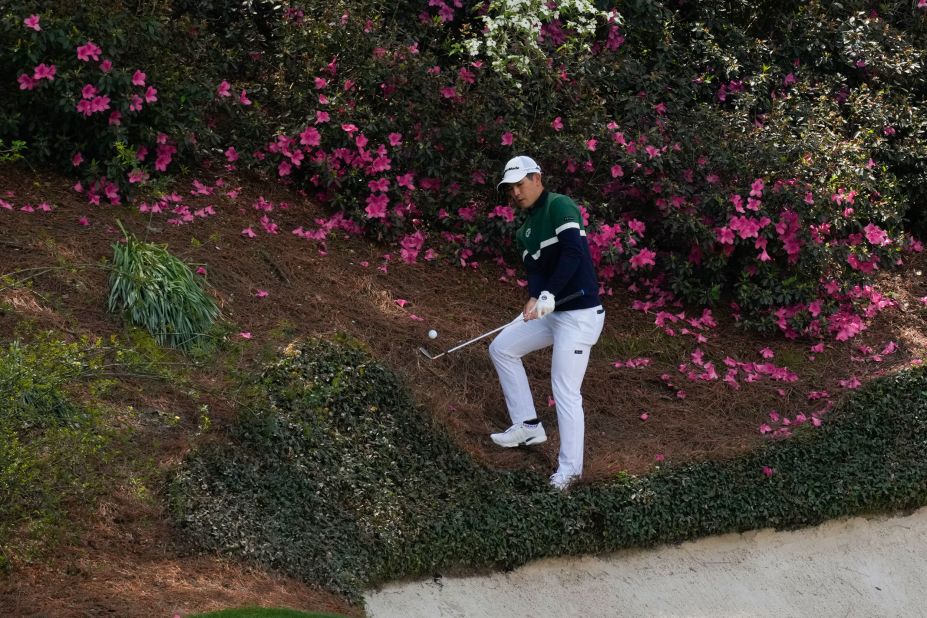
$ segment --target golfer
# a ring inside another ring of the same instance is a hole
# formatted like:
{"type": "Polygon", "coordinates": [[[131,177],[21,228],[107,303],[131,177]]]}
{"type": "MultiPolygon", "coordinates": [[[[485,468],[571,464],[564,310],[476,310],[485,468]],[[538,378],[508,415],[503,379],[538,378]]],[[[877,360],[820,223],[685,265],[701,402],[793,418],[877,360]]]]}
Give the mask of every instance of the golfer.
{"type": "Polygon", "coordinates": [[[546,441],[546,433],[537,415],[527,376],[521,358],[528,353],[552,345],[551,383],[560,433],[560,448],[557,470],[549,479],[554,488],[563,490],[580,477],[583,471],[584,427],[581,387],[592,347],[598,340],[604,324],[604,311],[598,296],[599,283],[590,254],[580,209],[569,197],[544,189],[539,165],[531,157],[519,156],[508,161],[498,188],[507,192],[514,206],[527,212],[526,220],[517,232],[517,242],[527,273],[529,299],[523,308],[523,318],[502,330],[489,347],[490,355],[497,371],[512,424],[506,431],[490,435],[493,442],[504,447],[540,444],[546,441]]]}

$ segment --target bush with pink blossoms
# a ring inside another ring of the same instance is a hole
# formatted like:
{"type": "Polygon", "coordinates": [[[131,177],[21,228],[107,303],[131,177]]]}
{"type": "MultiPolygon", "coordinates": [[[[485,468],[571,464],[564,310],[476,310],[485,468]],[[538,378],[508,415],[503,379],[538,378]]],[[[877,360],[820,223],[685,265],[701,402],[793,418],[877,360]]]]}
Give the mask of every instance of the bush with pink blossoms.
{"type": "Polygon", "coordinates": [[[12,86],[0,106],[0,132],[26,142],[28,157],[33,163],[55,166],[79,176],[90,202],[122,203],[125,192],[141,178],[176,171],[179,158],[191,161],[193,154],[213,145],[215,137],[207,117],[214,106],[212,92],[199,82],[208,80],[202,69],[213,68],[206,58],[197,58],[195,37],[182,21],[172,22],[162,8],[136,13],[126,11],[123,3],[93,3],[75,11],[64,3],[40,13],[31,12],[32,2],[18,2],[0,18],[0,46],[3,58],[0,81],[12,86]]]}
{"type": "Polygon", "coordinates": [[[736,316],[752,326],[796,336],[833,336],[853,330],[848,311],[865,312],[867,300],[852,294],[875,273],[903,262],[918,245],[908,234],[926,231],[927,117],[920,60],[925,53],[926,14],[909,3],[711,2],[600,3],[610,16],[594,31],[574,29],[563,16],[541,25],[532,63],[492,64],[519,48],[470,55],[468,45],[502,3],[400,2],[387,11],[369,0],[342,0],[323,5],[301,3],[174,2],[147,20],[100,9],[87,17],[35,13],[24,3],[3,20],[4,81],[18,88],[11,101],[0,103],[0,139],[24,139],[37,160],[108,162],[88,187],[96,199],[172,170],[175,160],[200,158],[226,170],[249,169],[298,188],[360,225],[371,237],[394,243],[409,261],[437,252],[471,268],[486,259],[510,266],[516,262],[510,242],[519,221],[493,186],[506,159],[526,152],[540,161],[548,188],[570,194],[584,207],[604,283],[641,280],[636,290],[659,284],[685,303],[731,303],[736,316]],[[152,27],[161,40],[116,37],[118,19],[133,36],[152,27]],[[132,164],[111,152],[119,142],[123,153],[146,152],[146,161],[132,164]],[[147,73],[144,87],[134,82],[134,69],[147,73]],[[143,99],[153,83],[158,101],[143,99]]]}

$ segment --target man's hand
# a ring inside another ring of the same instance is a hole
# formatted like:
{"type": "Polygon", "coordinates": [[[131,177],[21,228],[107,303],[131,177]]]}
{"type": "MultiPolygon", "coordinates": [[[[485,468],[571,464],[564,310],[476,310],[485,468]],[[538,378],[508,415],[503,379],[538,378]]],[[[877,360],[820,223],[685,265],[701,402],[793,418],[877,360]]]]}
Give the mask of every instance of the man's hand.
{"type": "Polygon", "coordinates": [[[526,303],[524,309],[522,313],[525,321],[536,319],[537,317],[535,310],[535,306],[537,302],[537,298],[531,297],[526,303]]]}
{"type": "Polygon", "coordinates": [[[534,310],[537,318],[542,318],[546,315],[553,312],[555,308],[555,299],[554,295],[547,291],[543,291],[539,296],[534,306],[534,310]]]}

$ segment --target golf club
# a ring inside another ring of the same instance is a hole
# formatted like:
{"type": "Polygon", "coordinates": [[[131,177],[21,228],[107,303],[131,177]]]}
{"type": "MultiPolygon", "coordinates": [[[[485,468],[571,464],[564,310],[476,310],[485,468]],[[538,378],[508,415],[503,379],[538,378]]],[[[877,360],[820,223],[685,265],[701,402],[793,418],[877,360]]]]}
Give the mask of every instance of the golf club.
{"type": "MultiPolygon", "coordinates": [[[[470,345],[473,343],[498,332],[510,325],[524,319],[521,314],[510,322],[496,328],[438,354],[432,356],[422,345],[418,348],[420,352],[430,360],[434,360],[470,345]]],[[[585,295],[584,290],[580,290],[555,301],[555,306],[559,306],[564,303],[568,302],[585,295]]]]}

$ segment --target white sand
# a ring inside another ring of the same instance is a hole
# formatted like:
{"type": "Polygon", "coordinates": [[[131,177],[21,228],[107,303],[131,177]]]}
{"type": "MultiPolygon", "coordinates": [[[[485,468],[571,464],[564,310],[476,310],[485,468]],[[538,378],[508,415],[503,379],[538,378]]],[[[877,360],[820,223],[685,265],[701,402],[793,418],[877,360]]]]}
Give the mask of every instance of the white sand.
{"type": "Polygon", "coordinates": [[[428,579],[390,584],[365,596],[369,618],[508,617],[590,617],[687,616],[712,617],[731,616],[890,617],[927,616],[927,506],[911,515],[870,519],[859,518],[830,522],[817,527],[793,531],[766,530],[721,536],[647,550],[624,551],[604,556],[536,561],[507,574],[496,573],[477,577],[443,576],[438,582],[428,579]]]}

